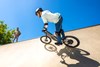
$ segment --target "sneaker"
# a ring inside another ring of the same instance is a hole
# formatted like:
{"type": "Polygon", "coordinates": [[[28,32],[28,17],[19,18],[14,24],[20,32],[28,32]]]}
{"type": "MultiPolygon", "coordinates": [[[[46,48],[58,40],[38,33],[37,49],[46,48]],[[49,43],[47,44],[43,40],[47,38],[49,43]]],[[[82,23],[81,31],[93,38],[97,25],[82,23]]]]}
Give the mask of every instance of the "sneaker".
{"type": "Polygon", "coordinates": [[[60,43],[56,42],[55,44],[59,46],[60,45],[62,45],[62,43],[60,43]]]}

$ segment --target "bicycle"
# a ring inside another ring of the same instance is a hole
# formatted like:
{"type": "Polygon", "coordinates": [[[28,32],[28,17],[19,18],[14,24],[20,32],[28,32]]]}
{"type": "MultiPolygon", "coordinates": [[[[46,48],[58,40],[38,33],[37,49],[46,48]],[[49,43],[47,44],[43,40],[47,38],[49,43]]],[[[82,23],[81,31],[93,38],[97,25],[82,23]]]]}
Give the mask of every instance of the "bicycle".
{"type": "MultiPolygon", "coordinates": [[[[69,35],[65,36],[66,37],[62,40],[63,44],[69,47],[74,48],[79,46],[80,42],[78,38],[74,36],[67,36],[69,35]],[[74,43],[75,43],[75,44],[74,45],[74,43]]],[[[54,45],[50,45],[51,41],[52,43],[52,39],[55,41],[57,41],[57,37],[48,31],[46,30],[47,31],[43,31],[46,35],[45,36],[41,36],[40,39],[41,42],[45,44],[49,44],[50,47],[51,46],[56,49],[57,49],[54,45]]],[[[47,47],[48,45],[45,45],[45,47],[48,51],[47,47]]],[[[49,49],[49,51],[50,51],[50,50],[49,49]]],[[[53,51],[54,51],[54,50],[53,49],[53,51]]]]}

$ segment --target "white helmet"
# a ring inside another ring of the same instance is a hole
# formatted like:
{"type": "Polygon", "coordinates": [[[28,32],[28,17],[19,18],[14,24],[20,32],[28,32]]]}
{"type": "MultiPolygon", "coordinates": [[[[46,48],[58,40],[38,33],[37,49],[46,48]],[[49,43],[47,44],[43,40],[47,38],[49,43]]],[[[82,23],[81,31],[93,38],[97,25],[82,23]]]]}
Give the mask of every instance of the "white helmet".
{"type": "Polygon", "coordinates": [[[36,16],[37,14],[38,11],[43,11],[43,9],[41,8],[37,8],[35,12],[36,16]]]}

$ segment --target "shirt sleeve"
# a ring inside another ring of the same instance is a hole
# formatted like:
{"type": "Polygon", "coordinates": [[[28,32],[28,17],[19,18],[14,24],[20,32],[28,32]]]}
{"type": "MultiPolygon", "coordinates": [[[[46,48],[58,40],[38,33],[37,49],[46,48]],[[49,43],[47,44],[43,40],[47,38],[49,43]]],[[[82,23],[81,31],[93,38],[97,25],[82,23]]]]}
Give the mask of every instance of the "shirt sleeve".
{"type": "Polygon", "coordinates": [[[48,22],[46,18],[44,17],[42,17],[42,19],[44,23],[44,28],[47,28],[48,26],[48,22]]]}
{"type": "Polygon", "coordinates": [[[45,25],[45,23],[48,23],[46,18],[44,17],[42,17],[42,19],[45,25]]]}

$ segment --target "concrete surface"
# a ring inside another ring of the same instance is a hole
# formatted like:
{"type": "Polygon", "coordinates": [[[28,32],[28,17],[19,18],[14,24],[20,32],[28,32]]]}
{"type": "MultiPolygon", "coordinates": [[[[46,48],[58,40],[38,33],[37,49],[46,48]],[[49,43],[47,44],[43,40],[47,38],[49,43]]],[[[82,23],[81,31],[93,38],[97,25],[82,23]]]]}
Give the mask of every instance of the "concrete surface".
{"type": "MultiPolygon", "coordinates": [[[[40,42],[40,39],[39,38],[25,41],[20,42],[16,43],[9,44],[1,46],[0,47],[0,67],[100,67],[100,25],[96,26],[95,26],[87,28],[82,29],[69,32],[66,32],[66,35],[71,35],[75,36],[79,38],[81,43],[79,47],[75,48],[72,49],[64,46],[64,45],[59,46],[55,46],[57,47],[57,51],[53,52],[51,52],[47,51],[44,47],[44,44],[40,42]]],[[[51,43],[54,44],[54,42],[51,43]]]]}

